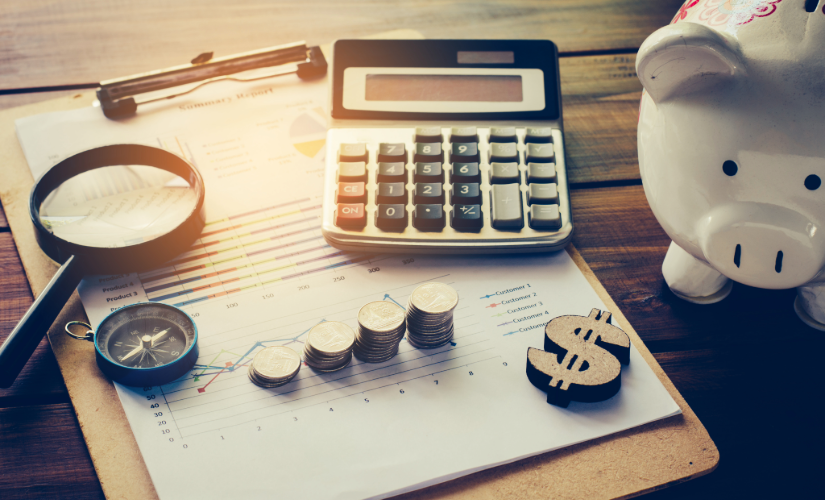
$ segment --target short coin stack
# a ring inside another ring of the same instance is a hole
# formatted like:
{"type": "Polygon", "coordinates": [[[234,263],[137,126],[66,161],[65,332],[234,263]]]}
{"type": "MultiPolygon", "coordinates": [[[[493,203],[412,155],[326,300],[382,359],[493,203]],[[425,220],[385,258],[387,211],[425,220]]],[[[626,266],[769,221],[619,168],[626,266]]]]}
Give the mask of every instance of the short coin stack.
{"type": "Polygon", "coordinates": [[[421,285],[414,290],[410,296],[407,311],[408,340],[413,347],[428,349],[440,347],[451,341],[454,333],[453,318],[453,313],[458,303],[458,295],[455,289],[446,284],[435,282],[429,282],[421,285]]]}
{"type": "Polygon", "coordinates": [[[295,377],[299,371],[301,366],[301,359],[298,353],[291,348],[280,346],[272,346],[259,351],[254,357],[248,369],[248,376],[253,383],[261,387],[268,388],[272,388],[281,386],[287,383],[295,377]]]}
{"type": "Polygon", "coordinates": [[[400,342],[406,331],[405,314],[403,308],[393,303],[384,301],[375,301],[367,304],[361,308],[358,314],[358,330],[353,351],[355,356],[360,360],[371,363],[379,363],[389,360],[397,354],[400,342]]]}
{"type": "Polygon", "coordinates": [[[355,340],[355,333],[352,328],[343,323],[331,321],[321,323],[312,328],[307,336],[304,351],[304,359],[308,365],[318,372],[330,372],[342,369],[348,365],[352,358],[352,350],[355,340]]]}

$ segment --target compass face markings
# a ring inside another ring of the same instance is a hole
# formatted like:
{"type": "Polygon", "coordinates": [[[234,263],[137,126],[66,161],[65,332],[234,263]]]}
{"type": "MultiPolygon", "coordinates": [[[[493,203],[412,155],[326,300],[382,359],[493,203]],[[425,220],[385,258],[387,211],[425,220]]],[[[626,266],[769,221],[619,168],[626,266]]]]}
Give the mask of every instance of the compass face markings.
{"type": "Polygon", "coordinates": [[[137,310],[126,310],[114,315],[101,325],[100,332],[96,337],[101,352],[112,361],[122,366],[133,368],[151,368],[163,366],[180,358],[189,348],[194,338],[194,332],[189,318],[178,312],[155,306],[148,305],[137,310]]]}

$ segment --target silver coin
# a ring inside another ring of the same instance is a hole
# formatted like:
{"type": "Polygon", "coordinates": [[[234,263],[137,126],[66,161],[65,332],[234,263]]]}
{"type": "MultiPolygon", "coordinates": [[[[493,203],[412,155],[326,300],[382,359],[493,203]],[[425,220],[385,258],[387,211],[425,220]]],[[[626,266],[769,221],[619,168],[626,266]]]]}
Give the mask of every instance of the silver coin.
{"type": "Polygon", "coordinates": [[[344,353],[351,349],[355,339],[355,333],[352,328],[345,324],[340,322],[329,321],[320,323],[312,328],[307,336],[307,345],[316,351],[332,356],[339,355],[344,353]]]}
{"type": "Polygon", "coordinates": [[[289,347],[281,346],[270,346],[260,351],[255,355],[251,364],[251,368],[258,377],[265,381],[269,380],[278,381],[294,376],[300,370],[301,360],[299,354],[289,347]]]}
{"type": "Polygon", "coordinates": [[[330,372],[334,372],[342,369],[348,366],[351,361],[352,357],[352,353],[350,352],[347,357],[344,358],[344,362],[337,365],[333,365],[329,366],[325,365],[314,365],[308,361],[307,363],[314,371],[326,373],[330,372]]]}
{"type": "Polygon", "coordinates": [[[358,315],[358,322],[361,327],[375,334],[396,332],[405,322],[405,311],[400,307],[393,303],[385,301],[375,301],[367,304],[360,309],[358,315]]]}
{"type": "MultiPolygon", "coordinates": [[[[292,380],[295,375],[291,376],[279,381],[270,381],[264,380],[257,376],[253,368],[251,366],[248,370],[248,376],[251,381],[256,385],[263,388],[273,388],[282,386],[286,384],[292,380]]],[[[297,371],[294,373],[297,374],[297,371]]]]}
{"type": "Polygon", "coordinates": [[[434,314],[445,313],[452,310],[457,306],[458,300],[458,294],[453,288],[446,284],[435,282],[429,282],[419,286],[414,290],[410,296],[410,303],[415,309],[434,314]]]}

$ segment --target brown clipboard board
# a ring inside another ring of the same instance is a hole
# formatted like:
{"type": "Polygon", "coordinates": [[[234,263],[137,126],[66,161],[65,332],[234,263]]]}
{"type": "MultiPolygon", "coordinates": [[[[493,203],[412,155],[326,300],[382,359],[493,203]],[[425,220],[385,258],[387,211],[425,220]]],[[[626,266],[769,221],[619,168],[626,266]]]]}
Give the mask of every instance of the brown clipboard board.
{"type": "MultiPolygon", "coordinates": [[[[719,452],[703,425],[679,393],[578,252],[571,244],[567,250],[596,292],[626,331],[634,345],[682,410],[682,414],[621,432],[483,471],[403,495],[399,498],[419,499],[534,498],[629,498],[702,476],[714,470],[719,462],[719,452]]],[[[60,326],[72,320],[86,320],[86,315],[76,291],[47,334],[63,377],[87,446],[104,493],[110,499],[154,499],[157,495],[114,387],[97,369],[92,343],[71,341],[60,326]]],[[[15,133],[15,120],[26,116],[90,106],[94,100],[94,92],[84,92],[61,98],[0,111],[0,197],[28,280],[35,296],[40,294],[59,267],[39,249],[29,218],[28,197],[34,181],[15,133]]],[[[384,34],[384,38],[421,38],[415,31],[384,34]]]]}

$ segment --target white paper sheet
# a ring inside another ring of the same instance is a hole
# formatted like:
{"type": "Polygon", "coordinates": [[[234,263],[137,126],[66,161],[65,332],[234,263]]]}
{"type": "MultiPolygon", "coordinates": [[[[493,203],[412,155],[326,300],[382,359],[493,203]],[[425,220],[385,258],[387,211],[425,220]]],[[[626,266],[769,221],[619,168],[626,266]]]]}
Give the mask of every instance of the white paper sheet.
{"type": "Polygon", "coordinates": [[[161,146],[189,158],[206,179],[208,224],[198,245],[167,267],[143,275],[87,276],[78,291],[94,326],[114,308],[151,299],[179,305],[193,316],[199,329],[200,358],[195,370],[176,382],[147,390],[117,386],[118,393],[160,498],[381,498],[619,431],[679,413],[678,407],[634,347],[618,396],[599,404],[572,403],[566,410],[546,404],[544,393],[532,386],[525,376],[526,349],[543,346],[543,324],[564,313],[587,316],[592,308],[605,307],[565,251],[548,256],[491,257],[431,257],[346,254],[326,245],[320,233],[326,90],[324,82],[301,83],[288,77],[252,87],[224,82],[177,101],[142,107],[137,117],[117,122],[106,120],[96,107],[18,120],[18,137],[35,176],[70,154],[98,145],[131,142],[161,146]],[[368,301],[391,300],[404,306],[414,286],[430,279],[452,284],[460,294],[454,343],[431,351],[416,350],[403,340],[398,356],[377,366],[356,361],[342,371],[320,375],[304,365],[295,381],[276,389],[257,388],[246,378],[249,359],[264,345],[288,345],[300,352],[305,332],[322,320],[342,321],[355,327],[357,310],[368,301]]]}

